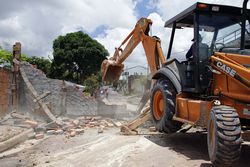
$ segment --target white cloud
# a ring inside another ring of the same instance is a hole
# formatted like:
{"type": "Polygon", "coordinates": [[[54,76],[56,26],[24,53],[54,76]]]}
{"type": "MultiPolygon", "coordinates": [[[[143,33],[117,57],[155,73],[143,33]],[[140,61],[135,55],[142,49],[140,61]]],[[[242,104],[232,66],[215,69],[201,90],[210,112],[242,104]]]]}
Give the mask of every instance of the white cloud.
{"type": "MultiPolygon", "coordinates": [[[[66,0],[45,0],[41,1],[27,0],[23,0],[21,4],[18,0],[12,0],[10,1],[0,2],[0,45],[4,45],[6,48],[6,43],[8,43],[10,49],[12,44],[17,41],[20,41],[24,52],[30,55],[46,56],[52,52],[52,44],[54,39],[59,35],[63,35],[66,33],[83,29],[85,32],[90,33],[94,32],[96,28],[103,25],[107,28],[104,35],[101,35],[95,38],[106,47],[112,56],[115,47],[118,47],[133,28],[137,20],[138,13],[135,13],[135,5],[142,0],[76,0],[72,1],[66,0]],[[15,6],[19,3],[18,7],[15,6]]],[[[145,7],[145,11],[147,8],[154,9],[156,6],[158,10],[148,16],[153,22],[152,30],[153,34],[161,38],[163,50],[165,55],[167,54],[168,45],[170,33],[170,29],[164,28],[164,22],[168,19],[174,16],[196,2],[198,0],[150,0],[145,7]]],[[[141,65],[146,66],[147,63],[143,48],[140,44],[134,51],[132,55],[126,60],[126,66],[132,67],[130,66],[141,65]]],[[[172,52],[186,51],[191,44],[192,33],[188,30],[184,30],[185,32],[178,35],[178,30],[176,36],[181,42],[176,42],[172,52]]],[[[217,3],[240,6],[242,5],[242,0],[202,0],[202,2],[217,3]]]]}
{"type": "MultiPolygon", "coordinates": [[[[152,30],[152,35],[157,36],[161,39],[162,46],[165,57],[168,51],[169,42],[171,31],[171,29],[165,28],[164,24],[166,20],[172,18],[180,12],[197,2],[197,0],[175,0],[174,2],[169,0],[150,0],[147,7],[153,4],[157,6],[158,10],[157,12],[152,13],[147,17],[153,21],[152,30]]],[[[176,33],[172,53],[172,57],[179,59],[180,61],[185,59],[185,55],[187,51],[190,47],[192,43],[191,39],[193,38],[193,29],[188,29],[176,30],[176,33]]],[[[107,30],[106,32],[107,36],[103,37],[95,38],[99,41],[107,48],[111,55],[114,53],[114,48],[119,46],[121,43],[133,28],[133,26],[125,29],[120,27],[107,30]]],[[[145,55],[144,50],[141,44],[133,51],[133,52],[129,58],[125,61],[125,65],[128,67],[139,65],[146,66],[147,64],[145,55]]],[[[200,2],[214,3],[219,4],[230,5],[241,6],[242,1],[237,0],[233,2],[229,0],[201,0],[200,2]]],[[[136,22],[132,23],[135,25],[136,22]]]]}
{"type": "MultiPolygon", "coordinates": [[[[197,2],[211,3],[216,4],[220,4],[234,6],[242,6],[242,4],[243,0],[237,0],[233,1],[229,0],[184,0],[186,1],[180,0],[175,0],[174,2],[169,0],[159,0],[157,4],[157,9],[161,16],[161,19],[165,21],[172,18],[173,17],[184,10],[192,5],[197,2]]],[[[185,55],[192,43],[191,40],[193,38],[193,34],[192,29],[187,28],[180,30],[176,30],[172,53],[174,54],[172,56],[180,60],[184,60],[185,59],[185,55]]],[[[169,45],[168,44],[170,34],[168,30],[168,32],[166,36],[162,35],[160,35],[162,40],[163,46],[165,52],[165,56],[167,54],[165,44],[169,45]]],[[[159,29],[162,32],[164,32],[163,28],[159,29]]]]}
{"type": "Polygon", "coordinates": [[[175,1],[169,0],[159,0],[157,4],[158,11],[159,11],[164,19],[165,20],[169,19],[173,17],[187,8],[197,2],[202,2],[206,3],[219,4],[235,6],[242,6],[243,0],[233,0],[235,1],[229,0],[173,0],[175,1]]]}
{"type": "MultiPolygon", "coordinates": [[[[103,37],[104,36],[100,36],[96,38],[95,39],[101,43],[106,47],[112,57],[115,50],[115,47],[119,47],[124,39],[128,36],[131,31],[133,30],[134,26],[133,26],[129,28],[119,28],[109,29],[105,32],[107,35],[103,37]]],[[[139,44],[134,50],[130,56],[128,57],[124,63],[125,63],[125,67],[131,67],[135,66],[140,65],[146,66],[146,58],[144,54],[144,51],[141,44],[139,44]]],[[[123,48],[127,45],[126,44],[121,48],[125,49],[123,48]]]]}
{"type": "MultiPolygon", "coordinates": [[[[110,29],[105,32],[107,35],[104,37],[102,36],[95,38],[106,47],[111,55],[112,56],[115,50],[115,47],[118,47],[127,36],[133,29],[136,23],[134,21],[134,25],[128,28],[118,28],[110,29]]],[[[145,67],[147,66],[147,62],[144,50],[142,44],[140,43],[133,51],[131,55],[127,58],[125,62],[125,66],[128,68],[140,65],[145,67]]],[[[162,39],[166,38],[169,34],[168,30],[164,28],[164,22],[161,18],[159,14],[155,13],[153,13],[148,16],[149,19],[153,20],[153,24],[151,28],[154,36],[157,36],[162,39]]],[[[164,46],[164,50],[165,52],[167,46],[165,42],[166,41],[165,39],[163,43],[162,41],[162,46],[164,46]]],[[[123,47],[123,49],[126,45],[126,43],[123,47]]]]}
{"type": "Polygon", "coordinates": [[[85,32],[89,33],[93,32],[96,28],[102,25],[112,29],[116,27],[129,28],[137,21],[134,13],[135,3],[133,0],[94,0],[76,0],[72,1],[64,0],[55,0],[51,1],[47,0],[39,1],[27,0],[23,0],[21,4],[18,0],[11,0],[13,1],[0,2],[0,24],[1,28],[0,35],[0,45],[4,45],[5,48],[7,43],[9,44],[8,49],[10,49],[12,44],[17,41],[20,41],[24,52],[30,55],[47,56],[52,50],[52,43],[55,38],[60,35],[64,35],[66,33],[83,29],[85,32]],[[13,8],[18,4],[18,8],[13,8]]]}

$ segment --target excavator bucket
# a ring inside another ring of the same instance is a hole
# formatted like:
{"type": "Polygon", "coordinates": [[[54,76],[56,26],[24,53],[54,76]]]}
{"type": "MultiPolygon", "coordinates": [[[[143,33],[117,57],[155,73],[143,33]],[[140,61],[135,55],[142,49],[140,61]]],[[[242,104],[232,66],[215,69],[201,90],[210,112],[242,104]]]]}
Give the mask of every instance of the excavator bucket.
{"type": "Polygon", "coordinates": [[[108,82],[113,82],[118,81],[121,74],[123,70],[124,66],[123,64],[118,64],[113,60],[104,60],[102,63],[101,68],[102,80],[108,82]]]}

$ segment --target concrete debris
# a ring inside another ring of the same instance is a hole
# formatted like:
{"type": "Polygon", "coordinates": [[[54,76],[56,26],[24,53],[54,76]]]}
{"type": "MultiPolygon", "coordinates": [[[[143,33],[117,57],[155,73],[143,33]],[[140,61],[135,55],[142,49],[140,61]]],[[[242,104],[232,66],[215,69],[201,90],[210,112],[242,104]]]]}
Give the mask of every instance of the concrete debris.
{"type": "Polygon", "coordinates": [[[102,127],[99,127],[98,129],[98,133],[103,133],[104,132],[102,127]]]}
{"type": "Polygon", "coordinates": [[[94,120],[101,120],[103,118],[100,116],[95,116],[92,118],[92,122],[94,120]]]}
{"type": "Polygon", "coordinates": [[[54,132],[56,133],[54,134],[61,135],[65,132],[61,129],[59,129],[54,132]]]}
{"type": "Polygon", "coordinates": [[[76,133],[76,134],[80,134],[84,133],[84,129],[75,129],[76,133]]]}
{"type": "Polygon", "coordinates": [[[122,125],[122,123],[120,122],[116,122],[114,123],[116,127],[121,127],[122,125]]]}
{"type": "Polygon", "coordinates": [[[93,121],[89,122],[89,125],[95,126],[99,126],[100,124],[100,123],[96,121],[93,121]]]}
{"type": "Polygon", "coordinates": [[[51,129],[52,130],[58,129],[59,127],[55,122],[52,122],[48,123],[48,124],[44,126],[47,130],[51,129]]]}
{"type": "Polygon", "coordinates": [[[71,122],[66,122],[68,123],[64,123],[62,127],[63,130],[65,131],[75,128],[75,124],[74,124],[71,122]]]}
{"type": "Polygon", "coordinates": [[[87,116],[85,118],[86,120],[90,120],[94,117],[87,116]]]}
{"type": "Polygon", "coordinates": [[[38,125],[38,126],[34,128],[34,131],[37,133],[41,132],[45,132],[46,131],[46,127],[43,125],[38,125]]]}
{"type": "Polygon", "coordinates": [[[10,113],[11,117],[21,119],[29,119],[29,117],[25,116],[26,115],[15,113],[17,112],[14,112],[10,113]]]}
{"type": "Polygon", "coordinates": [[[49,130],[45,133],[47,133],[47,135],[52,135],[56,134],[56,131],[54,130],[49,130]]]}
{"type": "Polygon", "coordinates": [[[32,128],[36,128],[38,126],[38,122],[30,120],[26,120],[25,123],[26,123],[32,127],[32,128]]]}
{"type": "Polygon", "coordinates": [[[98,133],[103,133],[109,128],[120,127],[125,123],[121,121],[134,116],[126,109],[131,108],[131,105],[124,104],[124,97],[111,89],[107,87],[106,89],[109,93],[109,97],[99,98],[95,99],[84,95],[82,89],[77,85],[70,82],[54,79],[47,78],[45,74],[34,66],[26,62],[19,62],[18,59],[14,59],[16,74],[9,71],[0,74],[0,82],[5,87],[1,87],[0,92],[1,97],[3,97],[0,103],[0,123],[2,127],[6,125],[10,126],[4,131],[0,129],[0,152],[8,149],[28,139],[32,138],[37,140],[41,140],[48,137],[52,138],[52,135],[65,135],[66,138],[74,137],[82,134],[90,128],[96,129],[98,133]],[[13,100],[12,107],[10,106],[11,102],[7,99],[12,99],[5,94],[11,94],[11,90],[14,85],[15,87],[15,94],[11,97],[16,100],[13,100]],[[10,76],[15,75],[15,83],[10,82],[10,80],[3,82],[7,74],[10,76]],[[16,131],[12,129],[17,129],[16,131]]]}
{"type": "Polygon", "coordinates": [[[34,132],[33,129],[29,129],[27,130],[26,130],[15,136],[5,141],[1,142],[0,143],[0,152],[1,152],[13,147],[18,144],[28,139],[33,136],[34,136],[34,132]]]}
{"type": "Polygon", "coordinates": [[[156,132],[156,130],[157,132],[156,127],[149,127],[149,131],[152,132],[156,132]]]}
{"type": "Polygon", "coordinates": [[[6,141],[7,140],[19,134],[25,130],[24,128],[14,126],[6,125],[1,125],[0,128],[0,142],[6,141]]]}
{"type": "Polygon", "coordinates": [[[118,121],[117,120],[116,124],[112,123],[110,119],[106,119],[101,117],[92,116],[94,117],[88,116],[83,116],[79,118],[74,120],[69,118],[65,118],[61,119],[64,120],[64,124],[60,127],[56,124],[53,123],[53,122],[46,125],[38,125],[38,126],[34,128],[37,134],[41,134],[39,133],[44,132],[48,135],[60,135],[65,134],[65,135],[67,138],[76,136],[81,134],[84,133],[85,129],[92,128],[96,128],[98,129],[98,133],[103,133],[103,131],[105,128],[118,127],[122,125],[122,123],[118,121]]]}
{"type": "Polygon", "coordinates": [[[77,119],[73,121],[73,124],[76,126],[80,125],[79,124],[79,119],[78,121],[77,119]]]}

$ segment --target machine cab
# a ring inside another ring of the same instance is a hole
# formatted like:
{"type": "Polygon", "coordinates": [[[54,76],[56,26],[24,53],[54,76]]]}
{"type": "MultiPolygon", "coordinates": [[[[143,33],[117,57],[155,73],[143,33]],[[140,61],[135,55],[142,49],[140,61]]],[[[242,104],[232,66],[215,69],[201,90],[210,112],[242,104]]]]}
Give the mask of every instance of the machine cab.
{"type": "Polygon", "coordinates": [[[249,16],[250,10],[245,10],[245,13],[242,13],[242,8],[220,5],[200,3],[196,3],[181,13],[166,22],[165,27],[172,28],[172,33],[171,35],[167,59],[171,58],[172,47],[174,40],[181,42],[174,38],[176,29],[186,29],[188,28],[193,30],[193,43],[189,51],[183,52],[183,56],[187,60],[180,63],[176,60],[176,64],[179,72],[183,92],[189,92],[201,94],[207,91],[211,83],[210,79],[212,74],[209,61],[209,57],[215,52],[224,52],[242,54],[250,53],[246,50],[250,47],[249,43],[250,39],[249,34],[249,16]]]}

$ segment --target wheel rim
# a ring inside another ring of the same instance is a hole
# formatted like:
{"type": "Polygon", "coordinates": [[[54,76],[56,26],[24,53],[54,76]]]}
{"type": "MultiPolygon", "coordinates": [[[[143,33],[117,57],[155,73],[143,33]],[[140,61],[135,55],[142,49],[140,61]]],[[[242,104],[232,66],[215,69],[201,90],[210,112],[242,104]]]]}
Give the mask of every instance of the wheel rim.
{"type": "Polygon", "coordinates": [[[208,131],[209,135],[209,139],[208,137],[209,141],[208,140],[209,147],[209,151],[210,157],[213,157],[214,152],[215,148],[215,142],[216,138],[215,137],[215,127],[213,122],[211,119],[209,126],[209,133],[208,131]]]}
{"type": "Polygon", "coordinates": [[[162,118],[164,111],[164,101],[162,92],[159,90],[157,90],[154,95],[153,102],[153,114],[156,120],[160,120],[162,118]]]}

